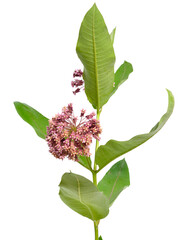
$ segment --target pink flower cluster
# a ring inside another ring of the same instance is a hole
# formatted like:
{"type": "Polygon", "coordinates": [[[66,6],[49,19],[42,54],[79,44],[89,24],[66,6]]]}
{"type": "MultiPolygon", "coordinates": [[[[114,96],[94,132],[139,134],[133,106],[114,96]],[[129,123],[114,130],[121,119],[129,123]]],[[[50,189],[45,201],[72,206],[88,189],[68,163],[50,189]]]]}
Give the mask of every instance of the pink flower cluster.
{"type": "Polygon", "coordinates": [[[83,88],[84,90],[84,81],[82,80],[83,72],[79,69],[77,70],[75,70],[73,74],[74,81],[71,82],[72,87],[75,87],[76,88],[74,92],[73,90],[73,94],[76,95],[76,93],[81,92],[79,91],[83,88]],[[76,78],[77,77],[79,78],[76,78]]]}
{"type": "Polygon", "coordinates": [[[80,119],[78,122],[77,116],[76,118],[73,113],[73,108],[72,104],[70,104],[62,109],[62,113],[57,115],[49,121],[49,125],[47,128],[47,132],[46,141],[48,142],[49,150],[56,158],[63,159],[67,157],[72,160],[78,161],[78,156],[91,156],[89,146],[92,142],[92,137],[100,141],[99,135],[102,131],[101,129],[99,120],[94,118],[95,114],[94,112],[88,115],[85,115],[85,110],[83,109],[81,110],[80,119]]]}

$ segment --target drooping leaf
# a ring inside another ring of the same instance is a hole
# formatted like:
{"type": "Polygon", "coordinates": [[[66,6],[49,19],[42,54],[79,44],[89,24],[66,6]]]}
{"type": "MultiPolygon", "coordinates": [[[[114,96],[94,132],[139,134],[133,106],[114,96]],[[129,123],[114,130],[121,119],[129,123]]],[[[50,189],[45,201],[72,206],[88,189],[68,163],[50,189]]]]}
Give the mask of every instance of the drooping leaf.
{"type": "Polygon", "coordinates": [[[98,187],[99,191],[103,192],[105,196],[109,199],[109,202],[110,206],[111,206],[120,193],[128,186],[130,185],[129,170],[126,162],[124,158],[123,160],[118,161],[117,163],[113,165],[103,178],[98,184],[98,187]]]}
{"type": "Polygon", "coordinates": [[[109,211],[109,205],[108,200],[104,195],[103,193],[99,192],[95,185],[89,180],[82,176],[72,173],[65,173],[62,177],[62,179],[60,185],[59,184],[60,188],[59,194],[63,202],[72,209],[83,216],[84,216],[94,221],[94,220],[98,220],[104,218],[108,215],[109,211]]]}
{"type": "Polygon", "coordinates": [[[111,94],[112,95],[114,94],[121,84],[127,80],[130,74],[131,73],[133,72],[133,68],[131,64],[132,63],[129,63],[125,61],[124,62],[118,69],[115,74],[114,82],[114,86],[113,90],[111,94]]]}
{"type": "Polygon", "coordinates": [[[174,106],[174,98],[172,94],[169,90],[167,90],[168,94],[168,107],[167,111],[162,117],[158,123],[153,127],[149,133],[138,135],[134,137],[127,141],[120,141],[112,140],[108,141],[105,145],[101,145],[96,152],[95,157],[96,164],[99,165],[99,170],[100,170],[109,163],[113,160],[122,155],[132,150],[142,144],[148,140],[158,132],[164,125],[172,114],[174,106]]]}
{"type": "Polygon", "coordinates": [[[17,111],[21,118],[33,127],[36,132],[38,136],[44,139],[46,138],[46,131],[47,131],[46,127],[49,125],[48,118],[45,117],[40,113],[33,108],[26,104],[19,102],[14,102],[15,107],[17,111]]]}
{"type": "Polygon", "coordinates": [[[110,35],[111,41],[113,46],[115,36],[116,28],[114,28],[110,35]]]}
{"type": "Polygon", "coordinates": [[[78,159],[79,161],[77,162],[86,168],[91,171],[91,158],[89,157],[83,156],[79,156],[78,159]]]}
{"type": "Polygon", "coordinates": [[[83,20],[80,28],[78,40],[76,48],[77,54],[84,66],[83,76],[85,83],[85,91],[88,99],[95,109],[100,109],[108,100],[110,96],[113,89],[114,77],[114,68],[115,56],[113,46],[105,22],[95,3],[92,8],[88,11],[83,20]]]}

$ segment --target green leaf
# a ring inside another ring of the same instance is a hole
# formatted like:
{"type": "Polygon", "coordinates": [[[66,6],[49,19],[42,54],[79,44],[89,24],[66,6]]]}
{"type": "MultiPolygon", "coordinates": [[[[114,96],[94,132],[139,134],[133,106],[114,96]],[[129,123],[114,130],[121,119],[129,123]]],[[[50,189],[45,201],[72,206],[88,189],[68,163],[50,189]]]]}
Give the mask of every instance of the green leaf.
{"type": "Polygon", "coordinates": [[[103,193],[99,192],[95,185],[89,180],[85,178],[82,176],[72,173],[65,173],[62,177],[62,179],[60,185],[59,184],[60,188],[59,194],[63,202],[76,212],[94,221],[94,220],[98,220],[104,218],[108,215],[109,211],[109,205],[108,200],[104,195],[103,193]]]}
{"type": "Polygon", "coordinates": [[[91,158],[89,157],[83,156],[79,156],[78,159],[79,160],[78,163],[82,165],[84,167],[91,171],[92,170],[91,166],[92,162],[91,164],[91,158]]]}
{"type": "Polygon", "coordinates": [[[134,137],[127,141],[120,141],[112,140],[108,141],[105,145],[101,145],[96,152],[95,157],[96,164],[99,165],[99,170],[100,170],[109,163],[113,160],[122,155],[132,150],[142,144],[148,140],[158,132],[164,125],[172,114],[174,106],[174,98],[172,94],[169,90],[167,90],[168,94],[168,107],[167,111],[162,117],[158,123],[153,127],[149,133],[138,135],[134,137]]]}
{"type": "Polygon", "coordinates": [[[100,109],[108,100],[110,96],[113,89],[114,77],[114,70],[115,56],[113,46],[105,22],[95,3],[92,8],[88,11],[83,20],[80,28],[78,40],[76,48],[77,54],[84,66],[83,76],[85,83],[85,91],[88,99],[95,109],[100,109]]]}
{"type": "Polygon", "coordinates": [[[98,187],[99,191],[103,192],[105,196],[109,199],[109,202],[110,206],[111,206],[120,193],[128,186],[130,185],[129,170],[126,162],[124,158],[123,160],[118,161],[117,163],[113,165],[103,178],[98,184],[98,187]]]}
{"type": "Polygon", "coordinates": [[[36,132],[38,136],[44,139],[46,138],[47,130],[48,129],[46,129],[49,124],[48,119],[41,114],[33,108],[26,104],[19,102],[14,102],[15,107],[17,111],[21,118],[33,127],[36,132]]]}
{"type": "Polygon", "coordinates": [[[114,28],[110,35],[111,41],[113,46],[114,43],[114,40],[115,36],[116,28],[114,28]]]}
{"type": "Polygon", "coordinates": [[[100,236],[98,240],[103,240],[101,236],[100,236]]]}
{"type": "Polygon", "coordinates": [[[133,68],[131,64],[132,63],[129,63],[125,61],[124,62],[118,69],[115,74],[114,82],[114,86],[113,90],[111,94],[112,95],[114,94],[121,84],[127,80],[129,76],[129,74],[133,72],[133,68]]]}

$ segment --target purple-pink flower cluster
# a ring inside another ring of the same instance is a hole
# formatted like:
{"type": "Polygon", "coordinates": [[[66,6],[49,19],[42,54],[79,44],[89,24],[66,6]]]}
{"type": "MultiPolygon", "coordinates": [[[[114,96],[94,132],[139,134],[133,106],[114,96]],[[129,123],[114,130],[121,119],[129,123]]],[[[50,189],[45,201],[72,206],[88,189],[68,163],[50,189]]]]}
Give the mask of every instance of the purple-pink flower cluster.
{"type": "Polygon", "coordinates": [[[76,93],[81,92],[79,91],[83,88],[84,90],[84,82],[82,76],[83,76],[83,72],[79,69],[77,70],[75,70],[73,74],[74,81],[71,82],[72,87],[76,88],[74,92],[73,90],[73,94],[76,95],[76,93]]]}
{"type": "Polygon", "coordinates": [[[99,134],[102,132],[99,120],[94,118],[95,114],[94,112],[88,115],[85,115],[86,110],[82,109],[81,111],[80,118],[79,122],[77,117],[74,116],[73,112],[73,108],[72,104],[70,104],[62,109],[62,113],[57,115],[49,121],[49,125],[47,128],[47,132],[46,141],[48,142],[49,150],[56,158],[63,159],[67,157],[72,160],[78,161],[78,156],[85,156],[89,157],[91,155],[89,147],[92,142],[92,137],[98,140],[100,140],[99,134]]]}

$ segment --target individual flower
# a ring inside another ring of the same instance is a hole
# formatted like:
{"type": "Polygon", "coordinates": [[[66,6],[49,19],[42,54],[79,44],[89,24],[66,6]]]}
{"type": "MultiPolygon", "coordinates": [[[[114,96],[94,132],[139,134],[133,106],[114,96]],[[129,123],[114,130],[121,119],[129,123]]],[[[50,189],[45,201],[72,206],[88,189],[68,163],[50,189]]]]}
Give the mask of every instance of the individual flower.
{"type": "Polygon", "coordinates": [[[95,114],[94,112],[88,115],[85,115],[86,110],[82,109],[81,112],[79,122],[77,117],[74,116],[73,111],[73,107],[71,103],[68,106],[63,108],[61,114],[58,114],[49,121],[49,125],[47,128],[47,132],[46,141],[48,142],[49,150],[55,157],[63,160],[66,157],[74,161],[78,161],[78,156],[85,156],[89,157],[91,155],[89,147],[92,142],[93,137],[98,140],[100,140],[99,134],[102,132],[99,120],[94,118],[95,114]]]}
{"type": "Polygon", "coordinates": [[[75,79],[71,82],[71,84],[73,88],[76,88],[73,92],[74,95],[76,95],[76,93],[80,92],[82,88],[84,91],[84,82],[82,76],[83,76],[83,72],[79,69],[77,70],[75,70],[73,74],[73,78],[75,79]]]}

